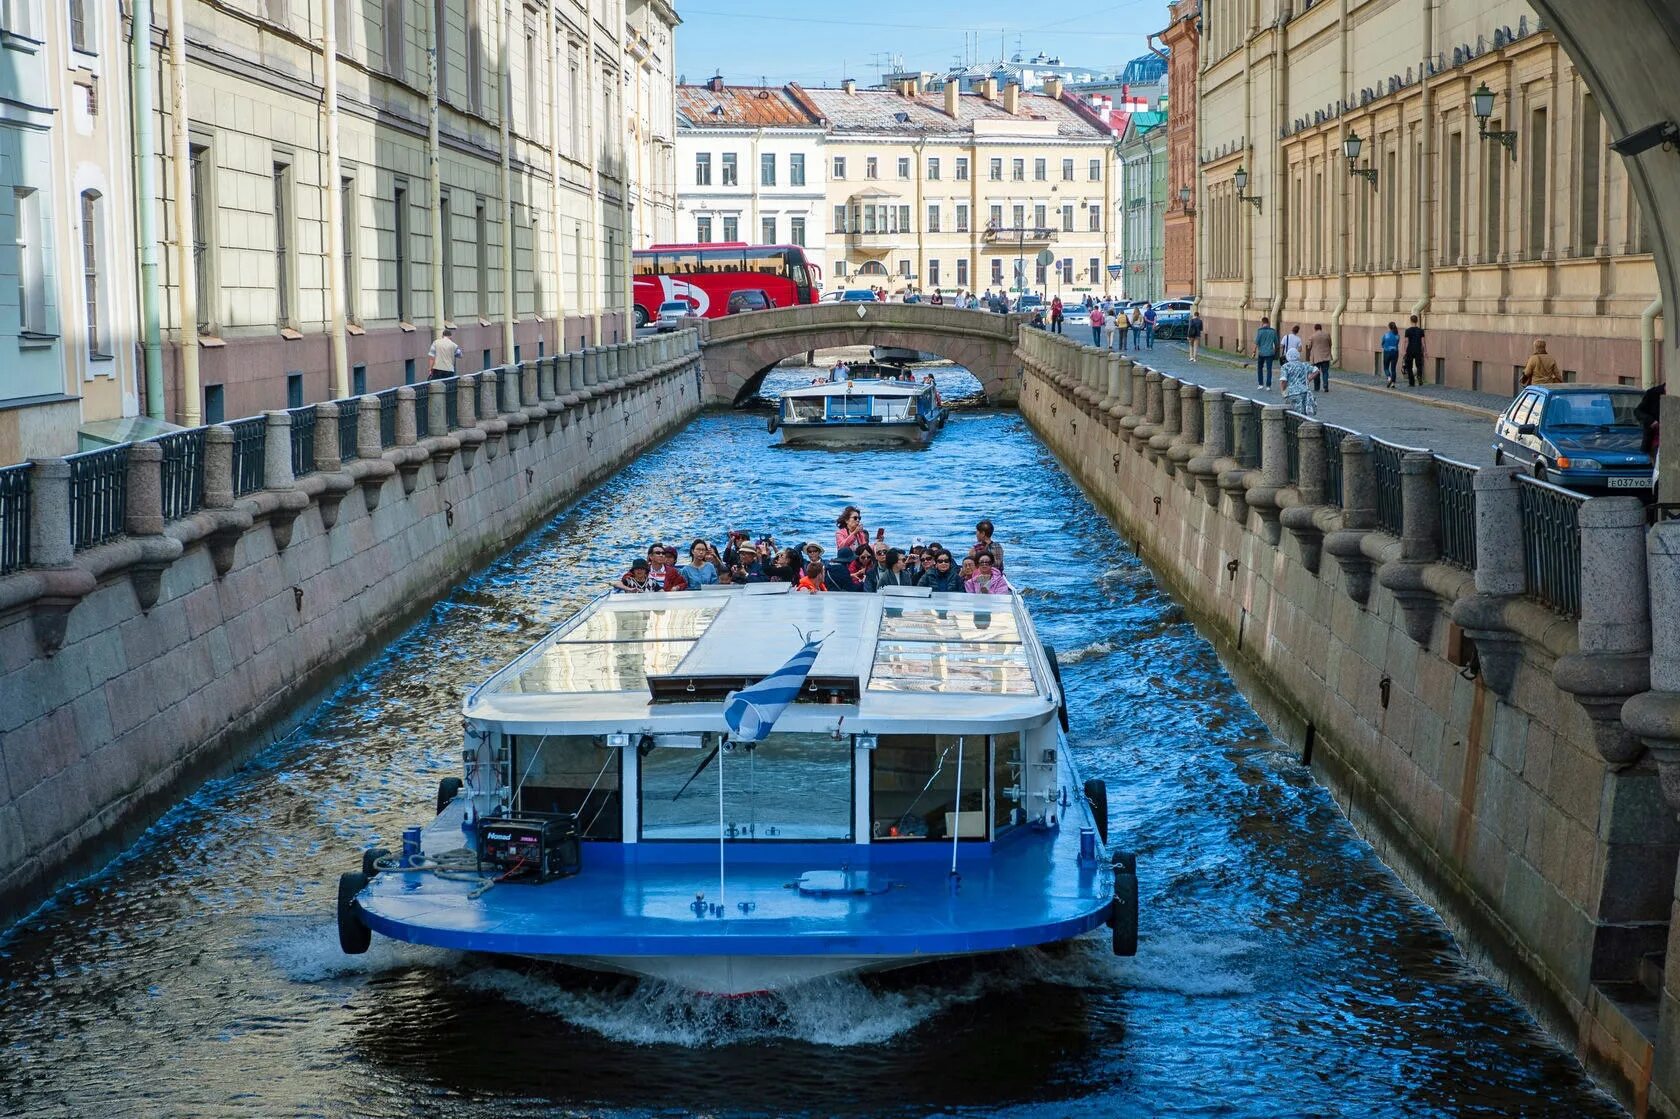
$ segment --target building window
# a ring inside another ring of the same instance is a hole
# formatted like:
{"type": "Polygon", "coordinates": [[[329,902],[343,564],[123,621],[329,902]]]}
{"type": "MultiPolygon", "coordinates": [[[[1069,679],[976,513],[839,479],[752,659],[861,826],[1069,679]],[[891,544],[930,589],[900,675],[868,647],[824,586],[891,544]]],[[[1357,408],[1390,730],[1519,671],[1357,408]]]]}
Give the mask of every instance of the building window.
{"type": "Polygon", "coordinates": [[[931,157],[926,160],[927,174],[927,179],[936,181],[941,178],[940,158],[936,157],[931,157]]]}
{"type": "Polygon", "coordinates": [[[1000,158],[991,158],[989,168],[990,179],[993,181],[1002,181],[1003,177],[1003,160],[1000,158]]]}
{"type": "Polygon", "coordinates": [[[1102,161],[1099,159],[1091,159],[1088,165],[1088,179],[1091,181],[1101,181],[1102,177],[1102,161]]]}
{"type": "Polygon", "coordinates": [[[897,163],[898,177],[901,179],[909,179],[911,176],[911,160],[907,157],[899,157],[897,163]]]}
{"type": "Polygon", "coordinates": [[[836,233],[843,233],[847,232],[846,209],[845,205],[835,205],[833,209],[833,231],[836,233]]]}
{"type": "Polygon", "coordinates": [[[1060,263],[1060,274],[1061,282],[1066,285],[1071,285],[1074,280],[1074,263],[1072,258],[1063,258],[1060,263]]]}
{"type": "Polygon", "coordinates": [[[1464,189],[1463,182],[1463,132],[1453,132],[1448,136],[1445,169],[1446,181],[1443,185],[1446,204],[1445,238],[1443,255],[1447,264],[1457,264],[1463,258],[1463,231],[1462,220],[1464,189]]]}
{"type": "Polygon", "coordinates": [[[1035,181],[1047,181],[1047,160],[1043,158],[1036,158],[1034,161],[1033,176],[1035,181]]]}
{"type": "Polygon", "coordinates": [[[1524,254],[1530,259],[1542,259],[1548,248],[1549,183],[1548,162],[1549,110],[1543,107],[1532,110],[1526,140],[1529,158],[1529,187],[1527,243],[1524,254]]]}
{"type": "Polygon", "coordinates": [[[189,166],[192,201],[194,279],[199,332],[208,332],[213,320],[211,312],[213,287],[210,274],[213,263],[209,240],[214,209],[211,191],[213,167],[208,146],[193,144],[190,148],[189,166]]]}
{"type": "Polygon", "coordinates": [[[0,27],[15,34],[25,37],[34,38],[32,15],[31,11],[33,0],[0,0],[0,27]]]}
{"type": "Polygon", "coordinates": [[[728,243],[738,242],[739,238],[739,221],[738,216],[725,216],[722,220],[722,241],[728,243]]]}
{"type": "MultiPolygon", "coordinates": [[[[928,262],[928,268],[927,285],[933,287],[938,287],[940,282],[940,262],[936,259],[930,259],[928,262]]],[[[908,266],[908,260],[904,263],[908,266]]]]}
{"type": "Polygon", "coordinates": [[[1025,206],[1021,204],[1017,204],[1012,207],[1011,215],[1012,219],[1011,223],[1012,227],[1019,229],[1025,225],[1026,220],[1025,213],[1025,206]]]}
{"type": "Polygon", "coordinates": [[[1074,228],[1074,205],[1070,203],[1062,205],[1061,216],[1061,227],[1064,232],[1072,232],[1074,228]]]}
{"type": "Polygon", "coordinates": [[[224,386],[220,384],[205,384],[202,421],[208,425],[221,424],[225,418],[224,386]]]}
{"type": "Polygon", "coordinates": [[[967,157],[958,157],[955,161],[955,178],[959,181],[967,181],[969,178],[969,161],[967,157]]]}
{"type": "Polygon", "coordinates": [[[790,239],[793,244],[801,246],[806,246],[806,218],[802,216],[792,216],[790,220],[790,239]]]}
{"type": "Polygon", "coordinates": [[[275,266],[276,324],[282,327],[293,326],[293,285],[295,266],[293,257],[292,216],[292,180],[290,164],[277,162],[272,165],[273,204],[275,235],[275,266]]]}
{"type": "Polygon", "coordinates": [[[1002,205],[991,205],[989,211],[989,227],[994,230],[1001,228],[1003,217],[1002,205]]]}
{"type": "Polygon", "coordinates": [[[927,208],[927,223],[926,232],[931,233],[937,233],[941,231],[940,226],[940,210],[938,204],[929,204],[927,208]]]}
{"type": "Polygon", "coordinates": [[[806,185],[806,178],[805,155],[801,153],[792,153],[789,157],[789,174],[791,186],[801,187],[806,185]]]}
{"type": "MultiPolygon", "coordinates": [[[[406,13],[407,5],[406,0],[386,0],[382,17],[384,34],[383,39],[384,70],[389,75],[402,79],[405,75],[406,13]]],[[[334,7],[338,12],[355,11],[351,5],[339,4],[334,7]]],[[[348,41],[339,43],[341,52],[348,49],[348,41]]]]}
{"type": "Polygon", "coordinates": [[[696,243],[711,243],[713,239],[713,222],[711,217],[707,216],[696,217],[696,243]]]}
{"type": "MultiPolygon", "coordinates": [[[[568,44],[568,64],[569,98],[567,103],[570,123],[570,150],[572,155],[582,157],[585,142],[582,83],[579,59],[579,50],[577,46],[568,44]]],[[[438,53],[440,60],[440,92],[442,88],[441,67],[442,51],[440,46],[438,53]]],[[[707,177],[704,185],[710,185],[709,168],[708,164],[707,177]]],[[[437,0],[441,11],[443,0],[437,0]]],[[[434,27],[442,25],[440,20],[434,27]]]]}
{"type": "Polygon", "coordinates": [[[832,178],[843,180],[846,178],[846,159],[842,156],[835,156],[832,162],[832,178]]]}
{"type": "Polygon", "coordinates": [[[341,180],[341,237],[342,289],[347,321],[358,322],[358,290],[356,270],[356,253],[358,229],[357,219],[355,179],[344,176],[341,180]]]}
{"type": "Polygon", "coordinates": [[[777,162],[775,153],[761,153],[761,186],[776,187],[777,171],[777,162]]]}
{"type": "Polygon", "coordinates": [[[395,242],[394,258],[395,270],[396,312],[399,322],[411,322],[411,302],[412,293],[409,272],[409,252],[410,218],[407,198],[408,190],[406,183],[397,183],[393,194],[395,242]]]}
{"type": "Polygon", "coordinates": [[[1035,270],[1035,281],[1038,286],[1045,285],[1047,278],[1047,266],[1042,263],[1037,263],[1035,270]]]}
{"type": "Polygon", "coordinates": [[[955,231],[959,233],[969,233],[969,208],[967,204],[958,203],[955,208],[955,231]]]}
{"type": "Polygon", "coordinates": [[[69,16],[71,45],[75,50],[85,53],[96,53],[97,31],[94,18],[96,0],[69,0],[69,16]]]}
{"type": "Polygon", "coordinates": [[[87,338],[90,356],[96,358],[110,358],[109,338],[104,330],[101,319],[99,247],[100,196],[97,191],[89,190],[81,193],[82,257],[83,291],[86,310],[87,338]]]}
{"type": "Polygon", "coordinates": [[[537,32],[534,26],[527,22],[524,29],[525,62],[525,119],[527,135],[540,140],[542,136],[541,122],[542,90],[542,76],[537,32]]]}
{"type": "Polygon", "coordinates": [[[18,281],[19,328],[22,333],[46,334],[44,289],[45,266],[39,209],[38,196],[33,188],[13,187],[15,234],[19,262],[18,281]]]}
{"type": "MultiPolygon", "coordinates": [[[[1485,185],[1482,259],[1486,262],[1495,262],[1502,251],[1503,216],[1503,160],[1507,157],[1503,146],[1484,143],[1484,181],[1485,185]]],[[[1502,129],[1502,121],[1490,120],[1488,127],[1490,131],[1502,129]]]]}
{"type": "Polygon", "coordinates": [[[761,219],[761,243],[768,245],[777,243],[776,235],[777,229],[777,219],[773,216],[766,216],[761,219]]]}
{"type": "Polygon", "coordinates": [[[874,180],[878,178],[878,158],[874,156],[866,157],[865,164],[865,179],[874,180]]]}
{"type": "Polygon", "coordinates": [[[1035,205],[1033,214],[1034,218],[1033,222],[1035,230],[1048,230],[1047,207],[1044,203],[1035,205]]]}
{"type": "Polygon", "coordinates": [[[1100,258],[1096,257],[1091,257],[1088,261],[1088,278],[1090,283],[1094,285],[1100,284],[1102,276],[1102,272],[1100,258]]]}
{"type": "Polygon", "coordinates": [[[908,233],[912,230],[911,217],[911,206],[907,204],[898,207],[897,210],[899,225],[897,231],[908,233]]]}
{"type": "Polygon", "coordinates": [[[1099,203],[1093,203],[1089,205],[1089,224],[1088,229],[1092,232],[1100,232],[1102,227],[1102,209],[1099,203]]]}
{"type": "Polygon", "coordinates": [[[1001,258],[994,257],[991,261],[991,283],[1001,285],[1003,281],[1003,263],[1001,258]]]}
{"type": "Polygon", "coordinates": [[[737,153],[722,153],[721,162],[721,186],[729,187],[738,186],[738,174],[737,153]]]}
{"type": "MultiPolygon", "coordinates": [[[[480,108],[482,96],[482,48],[478,4],[470,1],[465,5],[466,41],[464,45],[465,53],[465,72],[467,103],[476,112],[480,108]]],[[[447,26],[446,22],[438,26],[447,26]]]]}
{"type": "Polygon", "coordinates": [[[454,321],[456,302],[455,298],[456,284],[454,250],[454,235],[451,196],[446,192],[441,195],[439,206],[441,244],[439,249],[443,290],[441,294],[441,313],[445,321],[454,321]]]}
{"type": "Polygon", "coordinates": [[[1025,162],[1023,158],[1016,158],[1012,160],[1011,173],[1012,171],[1012,180],[1019,182],[1025,180],[1025,162]]]}
{"type": "Polygon", "coordinates": [[[899,269],[900,277],[906,279],[913,279],[912,262],[907,258],[899,260],[899,269]]]}
{"type": "Polygon", "coordinates": [[[1595,255],[1600,241],[1599,210],[1602,158],[1601,121],[1593,94],[1583,93],[1581,101],[1581,127],[1576,248],[1577,255],[1595,255]]]}
{"type": "Polygon", "coordinates": [[[837,278],[845,278],[848,274],[847,262],[843,261],[835,261],[835,273],[837,278]]]}
{"type": "Polygon", "coordinates": [[[1074,181],[1074,160],[1070,158],[1062,159],[1061,176],[1063,181],[1074,181]]]}
{"type": "Polygon", "coordinates": [[[489,318],[490,266],[491,247],[488,240],[488,226],[487,207],[483,198],[476,198],[474,213],[475,256],[477,297],[476,310],[481,318],[489,318]]]}
{"type": "MultiPolygon", "coordinates": [[[[711,153],[697,153],[695,157],[695,180],[697,186],[710,186],[712,182],[711,153]]],[[[577,108],[574,104],[573,108],[575,113],[577,108]]]]}
{"type": "Polygon", "coordinates": [[[969,282],[969,261],[965,258],[959,258],[956,263],[956,283],[959,288],[966,288],[969,282]]]}

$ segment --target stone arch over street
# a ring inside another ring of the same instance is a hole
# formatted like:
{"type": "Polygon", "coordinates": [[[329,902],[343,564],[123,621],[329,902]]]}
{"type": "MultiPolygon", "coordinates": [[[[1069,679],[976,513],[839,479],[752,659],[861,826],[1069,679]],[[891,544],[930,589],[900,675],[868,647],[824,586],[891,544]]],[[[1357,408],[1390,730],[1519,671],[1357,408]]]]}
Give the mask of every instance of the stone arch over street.
{"type": "Polygon", "coordinates": [[[1025,317],[920,304],[882,303],[830,303],[757,312],[702,321],[704,398],[708,404],[740,405],[753,395],[767,372],[784,359],[812,350],[851,346],[892,346],[932,353],[966,367],[981,383],[990,403],[1015,403],[1020,364],[1015,354],[1016,336],[1025,317]]]}

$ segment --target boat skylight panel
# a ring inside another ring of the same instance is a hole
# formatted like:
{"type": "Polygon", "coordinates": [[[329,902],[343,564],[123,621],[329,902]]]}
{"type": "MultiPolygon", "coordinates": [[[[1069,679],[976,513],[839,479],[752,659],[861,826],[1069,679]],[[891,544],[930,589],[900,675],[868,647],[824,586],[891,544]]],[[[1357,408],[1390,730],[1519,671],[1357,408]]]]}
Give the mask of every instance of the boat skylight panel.
{"type": "Polygon", "coordinates": [[[567,641],[553,642],[517,672],[508,674],[496,690],[504,694],[592,693],[646,691],[648,676],[667,674],[675,670],[694,645],[694,640],[567,641]]]}
{"type": "Polygon", "coordinates": [[[963,610],[889,607],[883,610],[868,686],[871,691],[1011,695],[1030,695],[1036,692],[1028,657],[1011,611],[963,610]]]}
{"type": "Polygon", "coordinates": [[[674,608],[600,609],[593,613],[579,625],[557,639],[561,642],[694,640],[703,635],[720,612],[721,605],[674,608]]]}

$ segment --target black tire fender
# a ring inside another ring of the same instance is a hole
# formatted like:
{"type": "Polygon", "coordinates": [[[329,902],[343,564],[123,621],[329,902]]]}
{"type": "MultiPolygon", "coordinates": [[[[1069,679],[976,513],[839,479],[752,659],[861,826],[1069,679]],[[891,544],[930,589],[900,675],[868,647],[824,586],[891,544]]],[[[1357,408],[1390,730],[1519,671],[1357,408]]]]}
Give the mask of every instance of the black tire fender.
{"type": "Polygon", "coordinates": [[[337,904],[337,925],[340,947],[343,952],[350,955],[365,954],[371,943],[371,931],[363,920],[356,897],[368,884],[367,876],[359,872],[346,872],[339,878],[337,904]]]}
{"type": "Polygon", "coordinates": [[[773,412],[768,418],[766,424],[766,429],[768,433],[773,434],[779,429],[779,413],[773,412]]]}
{"type": "Polygon", "coordinates": [[[925,432],[929,430],[930,424],[926,415],[918,413],[916,417],[916,423],[919,429],[925,432]]]}
{"type": "Polygon", "coordinates": [[[1043,649],[1058,691],[1059,703],[1058,716],[1060,724],[1065,733],[1070,727],[1065,689],[1063,685],[1057,654],[1053,645],[1044,644],[1043,649]]]}
{"type": "Polygon", "coordinates": [[[1085,781],[1083,788],[1085,797],[1090,805],[1092,814],[1100,840],[1106,846],[1108,842],[1109,827],[1108,797],[1105,783],[1102,779],[1093,778],[1085,781]]]}
{"type": "Polygon", "coordinates": [[[463,780],[458,777],[445,777],[439,781],[436,802],[436,813],[440,815],[463,789],[463,780]]]}
{"type": "Polygon", "coordinates": [[[1112,935],[1112,950],[1116,956],[1134,957],[1137,951],[1139,903],[1135,853],[1127,852],[1115,852],[1113,856],[1114,894],[1110,909],[1109,923],[1112,935]]]}
{"type": "Polygon", "coordinates": [[[362,873],[369,881],[378,874],[379,869],[376,862],[380,859],[389,857],[390,850],[382,848],[371,848],[364,851],[362,861],[362,873]]]}

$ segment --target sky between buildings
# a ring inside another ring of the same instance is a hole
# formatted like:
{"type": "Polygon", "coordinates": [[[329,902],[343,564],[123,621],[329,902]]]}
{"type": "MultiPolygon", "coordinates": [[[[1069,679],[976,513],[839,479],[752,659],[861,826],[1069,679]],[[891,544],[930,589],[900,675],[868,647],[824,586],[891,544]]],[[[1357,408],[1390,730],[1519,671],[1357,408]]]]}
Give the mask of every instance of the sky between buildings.
{"type": "Polygon", "coordinates": [[[1143,0],[1047,5],[1024,0],[906,0],[883,4],[876,0],[677,0],[675,7],[683,21],[677,33],[677,71],[689,82],[699,83],[720,71],[731,84],[786,83],[835,86],[845,76],[869,85],[898,58],[910,70],[942,71],[964,61],[990,62],[1019,52],[1027,59],[1041,52],[1074,64],[1118,71],[1124,62],[1145,52],[1145,36],[1166,26],[1166,0],[1143,0]]]}

